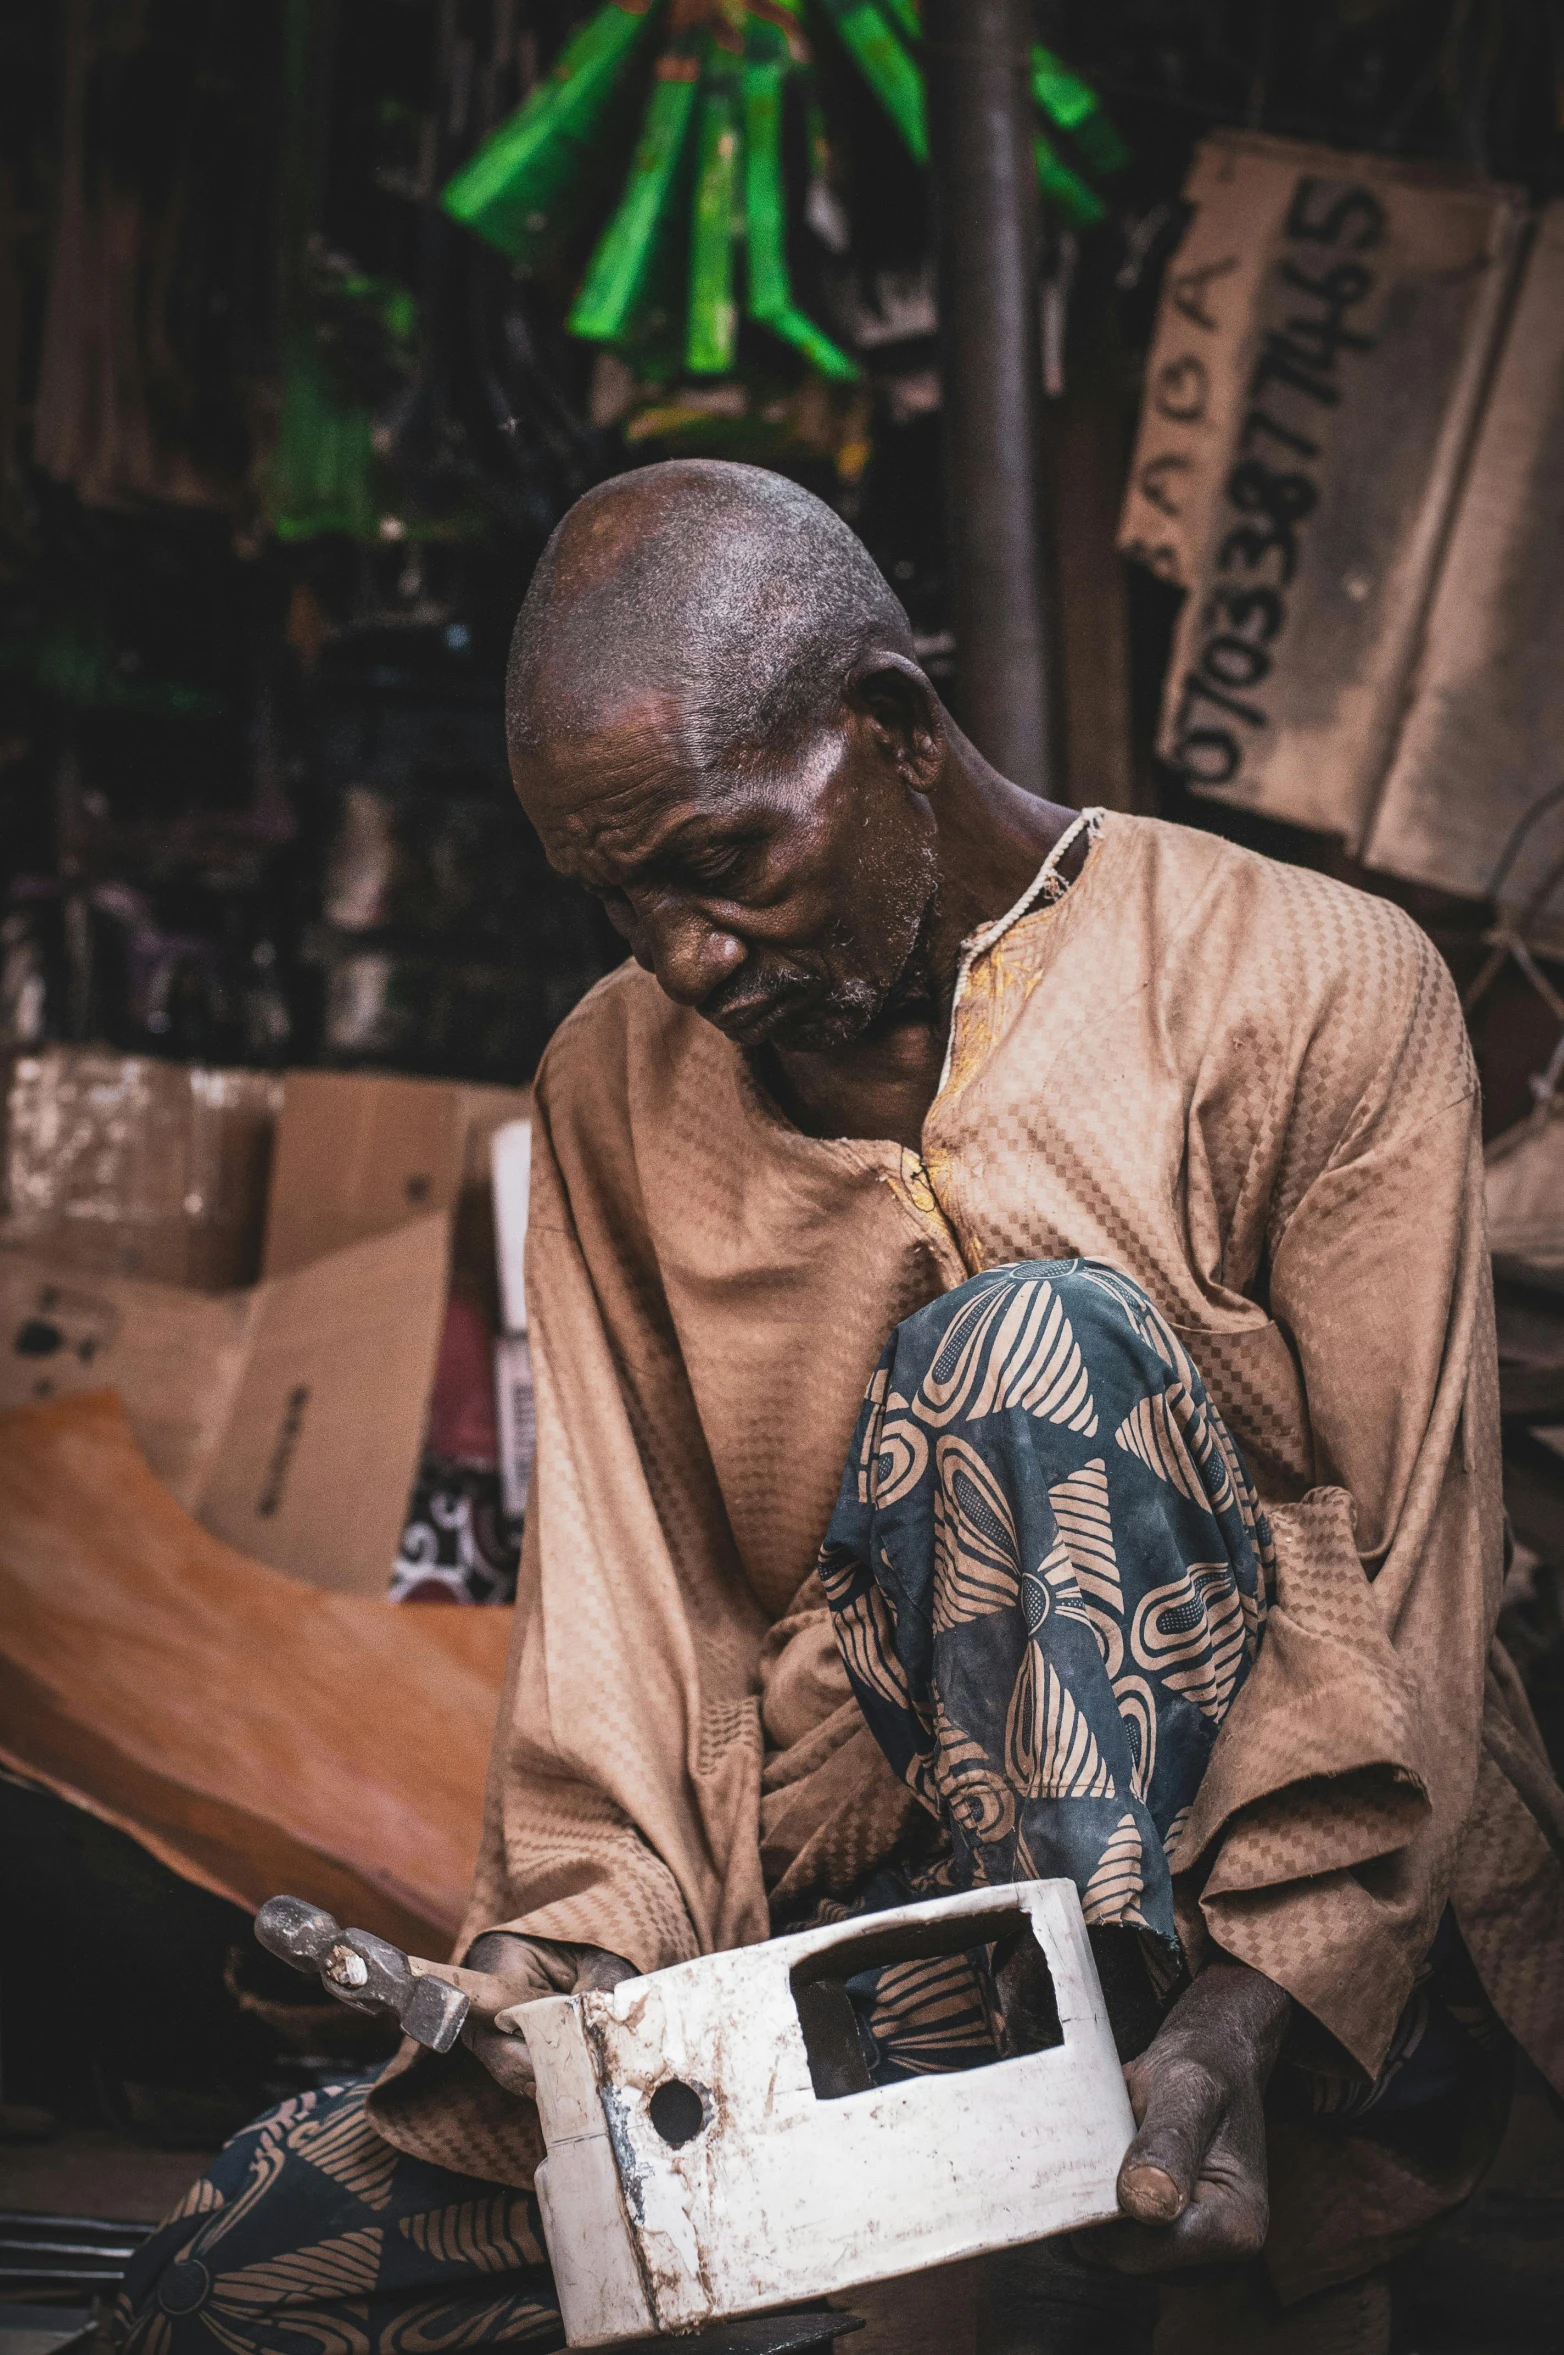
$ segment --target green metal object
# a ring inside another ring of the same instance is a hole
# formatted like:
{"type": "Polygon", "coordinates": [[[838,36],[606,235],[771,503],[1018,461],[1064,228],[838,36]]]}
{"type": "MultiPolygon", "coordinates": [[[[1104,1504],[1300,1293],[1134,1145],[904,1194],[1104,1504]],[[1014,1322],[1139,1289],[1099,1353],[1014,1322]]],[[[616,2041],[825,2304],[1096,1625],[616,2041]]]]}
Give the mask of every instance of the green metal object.
{"type": "Polygon", "coordinates": [[[1031,82],[1034,100],[1056,125],[1071,136],[1085,161],[1099,174],[1107,178],[1125,167],[1130,152],[1103,110],[1097,93],[1047,48],[1038,43],[1031,51],[1031,82]]]}
{"type": "Polygon", "coordinates": [[[282,540],[301,540],[327,533],[375,539],[382,513],[371,411],[333,382],[319,336],[319,299],[307,258],[320,204],[320,119],[335,23],[333,11],[310,0],[289,0],[284,15],[284,103],[281,146],[282,244],[279,293],[282,318],[282,396],[275,440],[261,471],[260,492],[271,527],[282,540]]]}
{"type": "Polygon", "coordinates": [[[823,6],[843,43],[892,120],[916,162],[927,163],[929,150],[923,75],[872,0],[823,0],[823,6]]]}
{"type": "Polygon", "coordinates": [[[624,333],[650,264],[661,216],[676,176],[695,109],[697,81],[695,72],[674,74],[659,68],[622,202],[592,256],[584,283],[567,321],[571,331],[584,339],[611,342],[624,333]]]}
{"type": "Polygon", "coordinates": [[[285,362],[285,398],[264,489],[273,530],[283,542],[336,533],[366,540],[378,537],[382,501],[378,498],[370,411],[342,403],[330,387],[313,334],[307,329],[290,337],[285,362]]]}
{"type": "MultiPolygon", "coordinates": [[[[745,249],[744,315],[797,352],[821,377],[850,383],[861,371],[795,302],[787,251],[789,208],[784,172],[784,128],[790,92],[801,92],[810,171],[832,244],[846,233],[834,195],[822,112],[806,32],[812,18],[825,18],[919,164],[928,159],[920,0],[709,0],[705,8],[670,7],[669,0],[611,0],[570,39],[546,80],[451,181],[442,200],[454,216],[524,265],[553,258],[590,189],[645,53],[642,37],[655,22],[666,28],[628,177],[611,218],[590,255],[568,323],[579,337],[620,346],[654,381],[680,369],[698,378],[728,374],[739,360],[738,248],[745,249]],[[688,238],[686,262],[675,242],[688,238]]],[[[1120,169],[1128,154],[1090,85],[1040,44],[1031,51],[1031,83],[1037,106],[1095,177],[1120,169]]],[[[1040,129],[1035,154],[1043,196],[1072,222],[1085,227],[1103,218],[1103,200],[1040,129]]]]}
{"type": "Polygon", "coordinates": [[[1034,144],[1040,188],[1044,197],[1053,200],[1075,226],[1091,227],[1104,218],[1106,209],[1102,201],[1084,180],[1064,163],[1045,135],[1038,132],[1034,144]]]}
{"type": "Polygon", "coordinates": [[[736,206],[740,184],[740,127],[735,73],[713,72],[710,60],[702,102],[692,219],[686,366],[693,375],[720,375],[730,372],[736,355],[735,249],[742,222],[736,206]]]}
{"type": "Polygon", "coordinates": [[[451,179],[441,201],[451,215],[517,260],[546,245],[563,205],[592,155],[593,137],[621,85],[622,76],[656,10],[657,0],[613,0],[568,41],[548,76],[539,83],[522,106],[451,179]]]}
{"type": "Polygon", "coordinates": [[[821,375],[836,381],[855,381],[861,373],[856,364],[794,305],[786,254],[786,207],[782,165],[782,102],[786,71],[782,64],[749,64],[744,71],[745,207],[748,270],[747,303],[748,315],[794,347],[821,375]]]}

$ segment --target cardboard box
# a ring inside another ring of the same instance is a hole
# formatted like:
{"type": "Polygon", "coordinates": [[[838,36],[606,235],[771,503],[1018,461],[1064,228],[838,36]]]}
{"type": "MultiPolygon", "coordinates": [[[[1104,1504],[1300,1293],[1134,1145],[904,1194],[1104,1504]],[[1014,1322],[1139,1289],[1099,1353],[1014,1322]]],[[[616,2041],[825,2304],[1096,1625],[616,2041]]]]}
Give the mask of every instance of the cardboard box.
{"type": "MultiPolygon", "coordinates": [[[[0,1250],[0,1406],[18,1406],[87,1390],[116,1389],[157,1476],[208,1528],[254,1558],[325,1589],[384,1595],[417,1468],[457,1242],[475,1261],[489,1219],[487,1177],[489,1136],[530,1106],[528,1093],[371,1076],[306,1073],[288,1075],[277,1125],[261,1282],[221,1294],[110,1273],[85,1274],[69,1260],[36,1248],[0,1250]]],[[[491,1241],[486,1281],[496,1289],[491,1241]]]]}
{"type": "Polygon", "coordinates": [[[448,1220],[437,1215],[330,1255],[310,1267],[222,1296],[114,1277],[86,1278],[29,1254],[0,1254],[0,1305],[12,1343],[0,1379],[0,1405],[16,1406],[104,1388],[119,1392],[149,1464],[166,1487],[214,1533],[254,1558],[325,1588],[372,1595],[385,1591],[419,1450],[447,1292],[448,1220]]]}
{"type": "Polygon", "coordinates": [[[304,1071],[289,1075],[267,1207],[262,1267],[269,1276],[290,1273],[350,1243],[392,1231],[414,1219],[453,1208],[462,1176],[466,1126],[463,1088],[423,1080],[304,1071]]]}
{"type": "Polygon", "coordinates": [[[121,1394],[144,1453],[160,1479],[189,1510],[197,1510],[202,1470],[216,1448],[242,1368],[252,1295],[243,1291],[216,1296],[176,1286],[84,1272],[45,1253],[0,1251],[0,1318],[6,1346],[0,1361],[0,1408],[42,1404],[73,1394],[111,1389],[121,1394]]]}
{"type": "Polygon", "coordinates": [[[285,1087],[277,1075],[183,1065],[89,1049],[58,1048],[12,1058],[6,1081],[3,1165],[3,1239],[43,1253],[56,1269],[146,1278],[214,1293],[253,1281],[257,1276],[269,1161],[285,1087]]]}
{"type": "Polygon", "coordinates": [[[308,1267],[264,1281],[252,1295],[247,1345],[230,1412],[205,1474],[196,1510],[205,1527],[258,1560],[341,1591],[385,1594],[418,1462],[445,1309],[449,1261],[449,1221],[437,1214],[331,1254],[308,1267]]]}

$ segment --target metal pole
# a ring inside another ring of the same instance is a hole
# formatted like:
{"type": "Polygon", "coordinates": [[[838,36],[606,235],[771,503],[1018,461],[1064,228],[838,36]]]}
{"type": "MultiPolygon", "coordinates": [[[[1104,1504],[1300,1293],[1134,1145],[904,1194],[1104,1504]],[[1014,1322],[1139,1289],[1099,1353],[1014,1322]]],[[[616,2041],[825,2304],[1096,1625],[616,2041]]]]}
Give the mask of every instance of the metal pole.
{"type": "Polygon", "coordinates": [[[958,715],[982,754],[1011,779],[1053,799],[1066,799],[1062,739],[1055,712],[1057,674],[1051,647],[1049,587],[1040,532],[1038,199],[1029,75],[1031,0],[925,0],[925,22],[942,352],[947,526],[956,658],[958,715]]]}

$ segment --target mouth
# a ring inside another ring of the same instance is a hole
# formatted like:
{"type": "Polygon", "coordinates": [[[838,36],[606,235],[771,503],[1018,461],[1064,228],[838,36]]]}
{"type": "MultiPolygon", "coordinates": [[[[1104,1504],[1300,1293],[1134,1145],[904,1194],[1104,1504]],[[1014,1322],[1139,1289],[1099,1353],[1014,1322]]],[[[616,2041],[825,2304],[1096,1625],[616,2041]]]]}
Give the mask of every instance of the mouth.
{"type": "Polygon", "coordinates": [[[706,1017],[726,1036],[741,1046],[754,1046],[763,1042],[786,1016],[793,1004],[793,1000],[762,999],[743,1002],[706,1017]]]}
{"type": "Polygon", "coordinates": [[[700,1008],[703,1017],[736,1043],[745,1046],[759,1045],[780,1025],[797,1013],[811,994],[805,987],[793,986],[719,1001],[700,1008]]]}

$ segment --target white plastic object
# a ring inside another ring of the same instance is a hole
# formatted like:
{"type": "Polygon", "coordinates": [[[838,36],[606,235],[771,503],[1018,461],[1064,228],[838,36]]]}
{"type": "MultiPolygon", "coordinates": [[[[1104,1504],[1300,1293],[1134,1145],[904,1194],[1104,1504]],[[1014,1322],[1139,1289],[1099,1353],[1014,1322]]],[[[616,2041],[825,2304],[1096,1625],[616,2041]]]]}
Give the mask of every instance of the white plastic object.
{"type": "Polygon", "coordinates": [[[535,1410],[524,1279],[525,1247],[530,1205],[532,1129],[529,1118],[506,1123],[493,1134],[490,1146],[497,1264],[503,1331],[495,1343],[494,1360],[502,1499],[507,1517],[519,1520],[527,1509],[535,1450],[535,1410]]]}
{"type": "Polygon", "coordinates": [[[497,1128],[490,1143],[497,1257],[502,1311],[506,1334],[523,1334],[528,1328],[523,1274],[525,1244],[529,1212],[532,1136],[531,1120],[519,1119],[497,1128]]]}
{"type": "Polygon", "coordinates": [[[1057,2234],[1115,2216],[1117,2172],[1135,2128],[1074,1884],[1056,1880],[973,1891],[705,1957],[596,1993],[542,1999],[515,2015],[531,2051],[547,2153],[535,2180],[568,2341],[574,2348],[684,2331],[1057,2234]],[[873,1963],[987,1944],[1021,1926],[1029,1923],[1050,1972],[1064,2041],[979,2068],[840,2095],[818,2095],[794,1987],[841,1981],[873,1963]]]}

